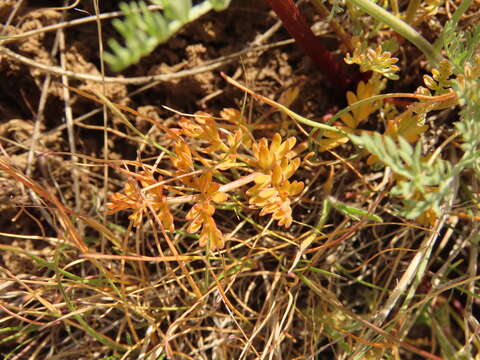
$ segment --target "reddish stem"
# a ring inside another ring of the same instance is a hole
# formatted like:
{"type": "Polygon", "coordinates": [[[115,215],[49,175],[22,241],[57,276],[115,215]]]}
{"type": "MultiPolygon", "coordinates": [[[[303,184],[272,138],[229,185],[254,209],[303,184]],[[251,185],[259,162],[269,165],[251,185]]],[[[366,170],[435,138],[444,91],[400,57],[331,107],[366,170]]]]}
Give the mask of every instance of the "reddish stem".
{"type": "Polygon", "coordinates": [[[351,79],[347,75],[341,65],[332,55],[319,39],[313,33],[297,7],[292,0],[265,0],[278,16],[287,30],[299,45],[312,59],[317,65],[322,73],[330,84],[335,88],[343,92],[348,88],[351,83],[351,79]]]}

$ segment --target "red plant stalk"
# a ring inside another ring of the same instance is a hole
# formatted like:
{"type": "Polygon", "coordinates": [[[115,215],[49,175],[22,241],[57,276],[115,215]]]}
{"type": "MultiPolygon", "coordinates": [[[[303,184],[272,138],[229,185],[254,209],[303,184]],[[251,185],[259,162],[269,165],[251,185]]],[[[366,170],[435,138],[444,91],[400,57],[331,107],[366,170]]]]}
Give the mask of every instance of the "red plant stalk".
{"type": "Polygon", "coordinates": [[[350,85],[352,81],[345,71],[340,62],[336,60],[324,45],[313,33],[297,7],[292,0],[265,0],[278,16],[289,33],[295,40],[298,44],[311,58],[317,65],[322,73],[333,88],[337,89],[343,93],[350,85]]]}

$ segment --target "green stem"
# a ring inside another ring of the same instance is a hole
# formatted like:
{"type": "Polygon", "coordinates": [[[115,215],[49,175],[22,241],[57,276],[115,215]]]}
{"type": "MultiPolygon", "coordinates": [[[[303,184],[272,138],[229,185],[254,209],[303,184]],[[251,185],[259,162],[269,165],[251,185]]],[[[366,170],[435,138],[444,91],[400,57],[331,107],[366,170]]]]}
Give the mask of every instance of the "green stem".
{"type": "Polygon", "coordinates": [[[458,23],[463,14],[465,13],[470,6],[472,4],[473,0],[463,0],[459,7],[457,9],[452,16],[451,21],[453,21],[455,24],[458,23]]]}
{"type": "Polygon", "coordinates": [[[396,32],[416,46],[427,58],[430,61],[435,63],[440,61],[442,57],[428,41],[420,34],[416,30],[381,7],[369,0],[348,0],[379,21],[391,27],[396,32]]]}

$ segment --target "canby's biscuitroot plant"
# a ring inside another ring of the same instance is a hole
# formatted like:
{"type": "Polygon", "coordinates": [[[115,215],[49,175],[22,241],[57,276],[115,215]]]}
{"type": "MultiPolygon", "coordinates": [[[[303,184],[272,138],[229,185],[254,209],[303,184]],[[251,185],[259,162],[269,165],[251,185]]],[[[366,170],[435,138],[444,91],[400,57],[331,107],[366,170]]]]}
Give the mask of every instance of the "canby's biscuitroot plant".
{"type": "Polygon", "coordinates": [[[216,205],[226,202],[231,193],[239,200],[246,196],[245,200],[249,207],[260,210],[260,216],[270,214],[279,225],[288,228],[292,223],[292,202],[302,191],[304,187],[303,181],[289,181],[300,165],[301,160],[294,148],[297,139],[291,137],[283,141],[277,132],[269,143],[265,137],[257,141],[242,123],[242,115],[235,109],[225,109],[221,114],[223,118],[217,119],[206,113],[196,113],[192,119],[184,117],[179,122],[180,128],[176,129],[172,138],[173,154],[169,156],[171,163],[176,170],[170,174],[170,178],[155,179],[155,168],[139,174],[133,174],[133,179],[126,183],[123,192],[113,194],[107,206],[111,214],[121,210],[130,209],[134,211],[130,218],[136,226],[142,226],[142,219],[151,211],[164,229],[173,232],[175,228],[170,206],[183,203],[193,204],[184,218],[189,222],[187,229],[192,235],[200,232],[199,243],[213,250],[223,248],[224,244],[224,236],[218,228],[214,218],[216,205]],[[193,151],[187,141],[190,137],[199,141],[193,151]],[[178,193],[178,196],[167,197],[166,193],[178,193]],[[238,177],[243,171],[245,175],[238,177]]]}
{"type": "MultiPolygon", "coordinates": [[[[31,151],[32,171],[24,175],[22,153],[33,143],[10,138],[10,132],[29,132],[32,124],[16,120],[0,125],[0,210],[17,195],[5,190],[12,181],[22,184],[18,198],[30,192],[31,197],[1,219],[19,234],[0,232],[0,355],[4,359],[77,358],[94,359],[353,359],[477,359],[480,352],[477,317],[480,214],[480,3],[469,0],[372,1],[368,0],[266,0],[262,7],[250,0],[153,0],[124,2],[118,12],[52,24],[44,31],[58,31],[58,37],[44,37],[71,57],[60,68],[52,54],[52,67],[35,61],[41,71],[49,71],[38,106],[57,109],[57,101],[44,101],[47,96],[65,96],[66,110],[83,113],[71,122],[81,144],[84,132],[91,135],[84,153],[57,143],[53,149],[31,151]],[[87,84],[91,93],[72,83],[51,87],[56,75],[79,75],[68,67],[80,57],[62,42],[76,24],[92,21],[109,32],[108,18],[123,16],[112,23],[119,34],[102,58],[92,51],[93,62],[104,59],[115,72],[132,67],[121,75],[75,77],[104,83],[105,87],[87,84]],[[81,176],[77,198],[69,183],[57,182],[56,171],[71,171],[81,176]],[[104,105],[103,126],[98,126],[99,108],[85,115],[80,96],[104,105]],[[167,50],[139,63],[164,42],[167,50]],[[159,80],[140,89],[133,88],[135,83],[159,80]],[[24,233],[36,218],[37,233],[24,233]],[[60,89],[79,95],[69,99],[60,89]],[[125,95],[113,95],[117,84],[125,95]]],[[[29,35],[44,33],[27,22],[28,32],[0,37],[0,74],[1,78],[20,70],[8,64],[10,54],[30,48],[29,35]]],[[[50,136],[63,140],[64,125],[59,118],[50,136]]],[[[32,93],[19,91],[30,109],[32,93]]],[[[18,12],[30,12],[24,2],[18,2],[18,12]]],[[[4,15],[5,2],[0,2],[0,21],[4,15]]],[[[0,97],[0,111],[3,115],[4,98],[0,97]]],[[[43,9],[42,17],[54,10],[43,9]]]]}

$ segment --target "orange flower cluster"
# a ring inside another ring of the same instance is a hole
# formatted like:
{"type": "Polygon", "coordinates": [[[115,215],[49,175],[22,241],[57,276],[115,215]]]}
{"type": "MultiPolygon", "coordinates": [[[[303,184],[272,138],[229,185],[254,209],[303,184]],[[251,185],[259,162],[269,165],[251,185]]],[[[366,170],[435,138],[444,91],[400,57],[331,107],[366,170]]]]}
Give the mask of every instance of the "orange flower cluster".
{"type": "Polygon", "coordinates": [[[123,192],[119,192],[115,193],[110,196],[110,202],[105,205],[108,210],[108,214],[113,214],[121,210],[134,209],[133,215],[128,216],[135,226],[140,226],[143,219],[143,213],[148,209],[154,212],[160,221],[164,228],[172,232],[174,231],[173,218],[168,206],[166,197],[164,194],[164,187],[155,179],[151,173],[146,171],[132,175],[139,180],[139,185],[135,180],[131,179],[126,183],[123,192]]]}
{"type": "Polygon", "coordinates": [[[302,192],[304,186],[303,182],[289,180],[299,167],[301,162],[293,150],[296,140],[292,137],[283,142],[281,137],[278,133],[274,135],[269,146],[266,138],[256,142],[246,126],[239,112],[229,109],[221,112],[227,124],[220,124],[212,117],[205,113],[197,113],[192,119],[182,118],[179,123],[180,128],[175,130],[177,136],[173,145],[174,154],[170,157],[172,164],[176,169],[171,179],[184,184],[184,191],[193,191],[192,195],[181,196],[167,199],[164,193],[168,187],[154,179],[152,174],[146,171],[139,174],[131,173],[138,181],[131,180],[127,182],[122,192],[114,193],[107,205],[110,215],[120,210],[133,209],[133,214],[129,216],[135,226],[141,226],[144,211],[150,210],[166,230],[174,231],[173,217],[169,209],[170,203],[194,202],[192,206],[184,218],[190,222],[186,230],[191,233],[200,233],[199,242],[201,246],[206,246],[213,250],[223,248],[225,240],[222,232],[218,229],[214,219],[215,205],[225,202],[228,198],[226,191],[232,191],[253,181],[256,183],[246,192],[249,204],[259,209],[261,216],[271,214],[280,226],[288,227],[293,223],[291,204],[291,199],[302,192]],[[214,176],[222,175],[226,178],[231,177],[223,173],[233,168],[247,170],[250,174],[236,179],[230,183],[222,185],[214,181],[214,176]],[[199,140],[195,150],[186,142],[187,137],[199,140]],[[238,152],[242,145],[244,149],[252,148],[252,152],[238,152]],[[206,143],[208,147],[201,147],[206,143]]]}
{"type": "Polygon", "coordinates": [[[278,224],[287,228],[292,224],[292,220],[291,198],[301,193],[304,187],[304,183],[297,181],[291,182],[288,180],[296,171],[300,164],[300,160],[292,150],[297,140],[292,137],[283,142],[280,135],[276,133],[273,138],[269,148],[267,139],[263,138],[257,143],[253,144],[253,154],[256,159],[250,163],[259,169],[263,174],[255,177],[255,185],[246,192],[249,197],[249,203],[262,209],[260,215],[272,214],[273,219],[278,220],[278,224]]]}

